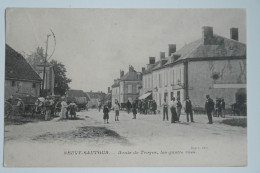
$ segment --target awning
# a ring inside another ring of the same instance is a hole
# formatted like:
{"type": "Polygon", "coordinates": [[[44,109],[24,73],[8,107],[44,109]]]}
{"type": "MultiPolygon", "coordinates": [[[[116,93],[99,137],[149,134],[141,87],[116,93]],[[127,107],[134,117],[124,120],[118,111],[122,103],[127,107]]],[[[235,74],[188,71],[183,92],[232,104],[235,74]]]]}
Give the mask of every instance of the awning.
{"type": "Polygon", "coordinates": [[[140,101],[142,99],[145,99],[149,97],[152,93],[150,92],[148,92],[139,97],[140,101]]]}

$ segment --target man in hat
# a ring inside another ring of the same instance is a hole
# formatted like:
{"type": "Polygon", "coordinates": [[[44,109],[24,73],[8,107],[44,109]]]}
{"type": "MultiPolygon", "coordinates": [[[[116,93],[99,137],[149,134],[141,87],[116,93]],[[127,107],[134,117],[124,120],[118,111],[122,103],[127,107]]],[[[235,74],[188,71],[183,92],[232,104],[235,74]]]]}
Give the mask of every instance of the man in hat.
{"type": "Polygon", "coordinates": [[[212,116],[212,112],[214,109],[214,103],[212,99],[211,99],[209,95],[206,95],[205,112],[206,111],[208,118],[209,121],[208,124],[213,124],[212,116]]]}
{"type": "Polygon", "coordinates": [[[185,101],[185,106],[184,107],[186,114],[187,118],[187,122],[189,122],[189,115],[192,123],[193,122],[194,124],[193,115],[192,104],[190,98],[189,100],[189,96],[188,95],[185,101]]]}

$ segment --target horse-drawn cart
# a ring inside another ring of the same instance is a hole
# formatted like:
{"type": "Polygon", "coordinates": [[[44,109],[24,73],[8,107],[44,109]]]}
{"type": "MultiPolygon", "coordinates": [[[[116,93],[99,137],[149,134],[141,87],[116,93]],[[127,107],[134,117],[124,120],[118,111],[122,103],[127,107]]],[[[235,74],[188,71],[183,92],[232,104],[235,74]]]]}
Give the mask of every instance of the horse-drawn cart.
{"type": "Polygon", "coordinates": [[[37,99],[38,98],[30,95],[26,95],[20,94],[18,95],[12,95],[14,96],[10,98],[5,101],[5,117],[7,118],[11,116],[22,115],[33,115],[33,114],[35,107],[35,102],[37,99]]]}

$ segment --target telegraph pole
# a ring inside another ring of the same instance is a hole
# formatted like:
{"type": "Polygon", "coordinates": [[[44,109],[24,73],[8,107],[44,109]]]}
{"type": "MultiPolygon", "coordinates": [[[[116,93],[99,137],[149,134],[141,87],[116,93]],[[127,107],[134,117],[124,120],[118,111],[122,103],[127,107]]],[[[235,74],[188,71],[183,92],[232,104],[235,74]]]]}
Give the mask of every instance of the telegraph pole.
{"type": "Polygon", "coordinates": [[[49,33],[47,36],[46,46],[46,50],[44,60],[44,65],[43,74],[43,78],[41,92],[41,96],[43,97],[44,96],[44,92],[45,78],[46,68],[47,56],[48,44],[48,40],[51,35],[49,33]]]}

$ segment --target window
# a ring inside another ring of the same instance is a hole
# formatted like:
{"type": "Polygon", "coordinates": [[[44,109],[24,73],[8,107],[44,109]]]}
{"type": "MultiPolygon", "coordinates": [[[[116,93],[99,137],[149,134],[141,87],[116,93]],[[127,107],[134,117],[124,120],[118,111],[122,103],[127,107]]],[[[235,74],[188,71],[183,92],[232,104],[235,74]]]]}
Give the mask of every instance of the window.
{"type": "Polygon", "coordinates": [[[32,88],[36,88],[36,83],[33,83],[32,86],[32,88]]]}
{"type": "Polygon", "coordinates": [[[171,94],[171,100],[174,96],[174,93],[172,91],[171,94]]]}
{"type": "Polygon", "coordinates": [[[159,86],[161,89],[162,85],[162,78],[160,72],[159,74],[159,86]]]}
{"type": "Polygon", "coordinates": [[[128,93],[132,93],[132,85],[128,85],[128,93]]]}
{"type": "Polygon", "coordinates": [[[11,86],[14,87],[15,85],[15,81],[11,81],[11,86]]]}
{"type": "Polygon", "coordinates": [[[181,83],[182,71],[180,67],[180,71],[179,82],[181,83]]]}
{"type": "Polygon", "coordinates": [[[175,70],[172,70],[172,84],[175,84],[174,78],[175,80],[174,71],[175,70]]]}

